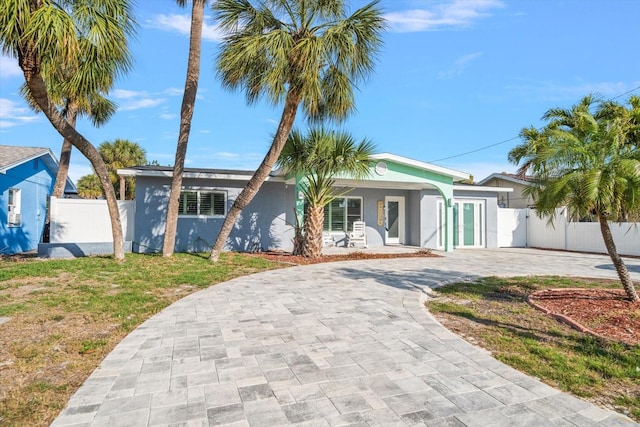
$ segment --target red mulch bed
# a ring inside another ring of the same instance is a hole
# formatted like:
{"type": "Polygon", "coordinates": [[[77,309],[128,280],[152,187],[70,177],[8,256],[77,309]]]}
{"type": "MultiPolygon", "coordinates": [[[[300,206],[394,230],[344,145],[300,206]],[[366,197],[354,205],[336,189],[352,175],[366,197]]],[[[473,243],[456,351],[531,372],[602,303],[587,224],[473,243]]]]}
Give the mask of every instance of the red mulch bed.
{"type": "Polygon", "coordinates": [[[549,289],[537,291],[530,295],[529,300],[535,306],[582,331],[607,339],[623,342],[632,345],[640,344],[640,302],[630,302],[623,290],[611,289],[549,289]]]}

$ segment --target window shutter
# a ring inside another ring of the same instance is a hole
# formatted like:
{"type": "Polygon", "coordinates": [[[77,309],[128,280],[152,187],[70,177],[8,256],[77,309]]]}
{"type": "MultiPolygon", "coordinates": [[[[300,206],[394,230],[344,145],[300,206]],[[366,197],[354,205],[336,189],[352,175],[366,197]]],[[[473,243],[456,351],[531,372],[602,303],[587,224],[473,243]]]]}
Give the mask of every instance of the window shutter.
{"type": "Polygon", "coordinates": [[[224,216],[226,213],[226,198],[224,193],[213,193],[213,208],[212,213],[213,215],[224,216]]]}
{"type": "Polygon", "coordinates": [[[209,216],[213,215],[213,200],[214,193],[200,193],[200,214],[209,216]]]}
{"type": "Polygon", "coordinates": [[[331,231],[347,231],[345,228],[345,206],[344,208],[345,199],[341,198],[333,200],[330,205],[331,213],[331,231]]]}

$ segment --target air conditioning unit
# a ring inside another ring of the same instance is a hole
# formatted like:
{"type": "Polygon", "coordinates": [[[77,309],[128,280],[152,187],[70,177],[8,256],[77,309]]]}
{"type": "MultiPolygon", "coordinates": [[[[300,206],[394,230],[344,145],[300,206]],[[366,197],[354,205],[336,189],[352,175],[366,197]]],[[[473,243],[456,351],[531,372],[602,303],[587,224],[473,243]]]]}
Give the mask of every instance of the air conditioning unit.
{"type": "Polygon", "coordinates": [[[21,215],[10,208],[9,210],[8,217],[8,225],[20,225],[21,223],[21,215]]]}

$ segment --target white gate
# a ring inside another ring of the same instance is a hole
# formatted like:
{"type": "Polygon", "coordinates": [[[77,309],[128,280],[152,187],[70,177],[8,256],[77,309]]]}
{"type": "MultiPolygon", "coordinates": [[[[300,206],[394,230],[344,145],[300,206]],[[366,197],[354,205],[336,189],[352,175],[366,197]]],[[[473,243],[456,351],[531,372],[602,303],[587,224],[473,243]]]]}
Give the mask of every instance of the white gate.
{"type": "Polygon", "coordinates": [[[503,208],[498,210],[498,247],[527,247],[527,209],[509,209],[503,208]]]}

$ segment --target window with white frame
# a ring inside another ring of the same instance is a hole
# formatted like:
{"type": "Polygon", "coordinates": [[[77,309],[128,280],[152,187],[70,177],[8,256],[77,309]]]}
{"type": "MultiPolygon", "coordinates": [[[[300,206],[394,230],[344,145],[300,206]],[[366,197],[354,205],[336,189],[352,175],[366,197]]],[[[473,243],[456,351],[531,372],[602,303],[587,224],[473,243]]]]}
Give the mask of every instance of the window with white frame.
{"type": "Polygon", "coordinates": [[[21,190],[16,188],[10,188],[8,191],[8,217],[7,222],[8,226],[21,226],[21,190]]]}
{"type": "Polygon", "coordinates": [[[226,192],[220,191],[190,190],[186,190],[181,192],[179,204],[179,215],[184,216],[226,216],[226,192]]]}
{"type": "Polygon", "coordinates": [[[356,221],[361,221],[363,217],[362,210],[362,198],[350,197],[338,198],[335,199],[324,207],[324,231],[334,231],[349,232],[353,227],[353,223],[356,221]]]}

